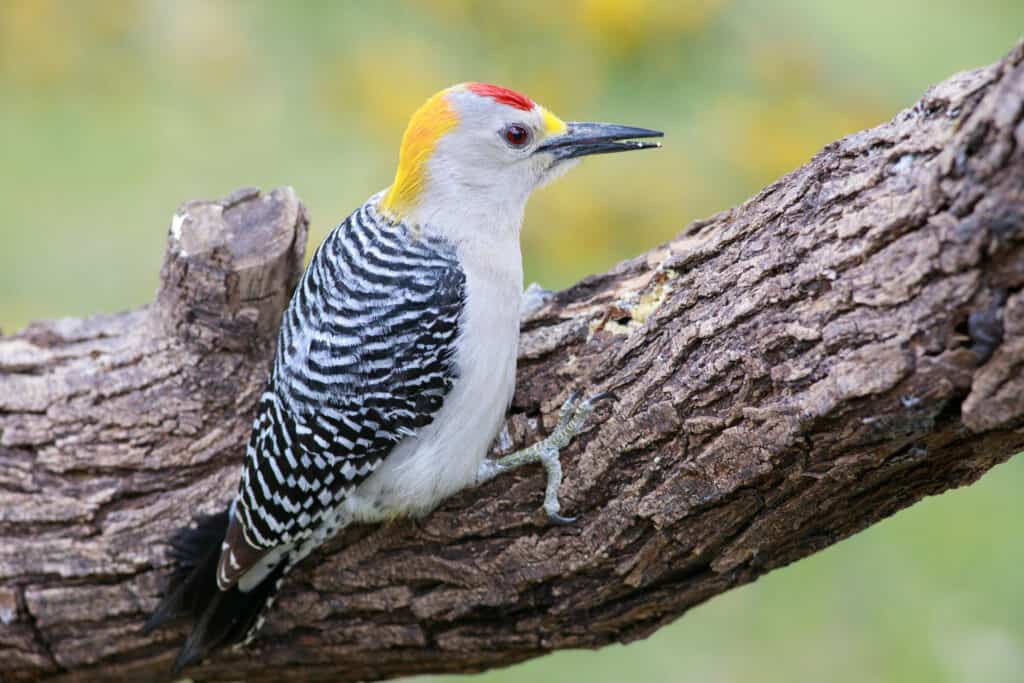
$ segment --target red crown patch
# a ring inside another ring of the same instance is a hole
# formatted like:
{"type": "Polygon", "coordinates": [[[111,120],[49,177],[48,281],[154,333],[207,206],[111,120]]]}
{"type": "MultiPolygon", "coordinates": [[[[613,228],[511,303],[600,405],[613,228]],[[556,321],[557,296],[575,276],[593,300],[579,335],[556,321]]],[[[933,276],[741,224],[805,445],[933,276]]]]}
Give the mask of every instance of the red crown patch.
{"type": "Polygon", "coordinates": [[[475,82],[467,84],[468,89],[472,92],[478,95],[489,98],[497,102],[525,111],[530,111],[535,107],[534,102],[528,97],[518,92],[499,86],[492,84],[475,82]]]}

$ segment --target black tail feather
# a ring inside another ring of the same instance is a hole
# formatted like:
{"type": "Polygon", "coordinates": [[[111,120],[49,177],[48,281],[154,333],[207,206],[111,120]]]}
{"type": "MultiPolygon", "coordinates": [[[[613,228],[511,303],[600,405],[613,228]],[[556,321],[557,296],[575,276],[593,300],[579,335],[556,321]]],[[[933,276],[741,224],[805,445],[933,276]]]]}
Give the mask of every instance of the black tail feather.
{"type": "Polygon", "coordinates": [[[184,668],[201,660],[214,650],[242,641],[256,622],[268,601],[276,592],[278,581],[284,575],[285,565],[283,561],[251,592],[242,592],[235,586],[228,591],[219,591],[196,622],[175,663],[174,674],[180,673],[184,668]]]}
{"type": "Polygon", "coordinates": [[[226,533],[229,518],[228,511],[216,514],[200,516],[196,521],[196,526],[180,530],[170,539],[171,557],[174,563],[165,596],[144,627],[144,632],[148,633],[166,623],[189,615],[195,620],[200,617],[205,606],[212,602],[218,592],[216,581],[216,565],[219,558],[220,546],[226,533]]]}
{"type": "Polygon", "coordinates": [[[248,592],[241,592],[236,585],[227,591],[220,591],[216,582],[216,572],[222,543],[228,529],[229,513],[225,511],[218,514],[199,517],[195,527],[181,530],[170,541],[174,565],[165,596],[144,627],[145,634],[166,623],[184,617],[190,617],[194,626],[174,665],[174,673],[178,673],[187,666],[198,662],[217,649],[243,640],[259,617],[267,602],[272,598],[285,571],[285,563],[281,562],[257,587],[248,592]]]}

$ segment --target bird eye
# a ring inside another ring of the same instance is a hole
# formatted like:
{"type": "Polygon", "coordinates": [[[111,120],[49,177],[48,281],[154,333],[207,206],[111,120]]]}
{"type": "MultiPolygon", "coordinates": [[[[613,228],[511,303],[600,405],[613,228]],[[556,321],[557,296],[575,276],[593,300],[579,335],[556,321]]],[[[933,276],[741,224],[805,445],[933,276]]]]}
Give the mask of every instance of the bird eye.
{"type": "Polygon", "coordinates": [[[508,144],[513,147],[522,147],[530,141],[531,135],[529,130],[523,126],[514,124],[505,128],[503,132],[503,137],[508,144]]]}

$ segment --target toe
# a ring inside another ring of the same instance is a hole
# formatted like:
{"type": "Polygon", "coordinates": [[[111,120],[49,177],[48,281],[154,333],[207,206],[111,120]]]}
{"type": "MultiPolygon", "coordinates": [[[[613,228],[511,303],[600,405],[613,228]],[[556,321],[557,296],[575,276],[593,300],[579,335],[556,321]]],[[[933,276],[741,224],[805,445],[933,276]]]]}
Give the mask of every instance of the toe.
{"type": "Polygon", "coordinates": [[[577,390],[572,392],[568,398],[563,404],[560,410],[559,418],[558,422],[560,426],[570,420],[571,418],[578,408],[581,392],[577,390]]]}

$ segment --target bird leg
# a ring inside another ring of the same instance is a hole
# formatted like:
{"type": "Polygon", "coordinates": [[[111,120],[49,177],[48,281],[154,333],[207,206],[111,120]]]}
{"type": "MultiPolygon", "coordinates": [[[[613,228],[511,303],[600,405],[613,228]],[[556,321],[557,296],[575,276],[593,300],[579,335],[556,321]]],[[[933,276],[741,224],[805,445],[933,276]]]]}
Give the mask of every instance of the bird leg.
{"type": "Polygon", "coordinates": [[[521,466],[539,462],[544,466],[547,476],[544,502],[543,507],[550,521],[556,524],[569,524],[575,521],[575,517],[565,517],[560,514],[561,506],[558,497],[558,492],[562,479],[562,470],[559,457],[561,449],[568,445],[574,437],[581,432],[587,420],[594,410],[594,404],[612,395],[606,392],[596,395],[588,399],[580,400],[578,392],[574,392],[561,407],[558,424],[546,438],[531,446],[495,460],[487,459],[480,466],[477,476],[477,485],[481,484],[501,474],[521,466]]]}

